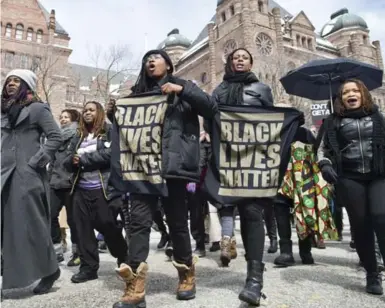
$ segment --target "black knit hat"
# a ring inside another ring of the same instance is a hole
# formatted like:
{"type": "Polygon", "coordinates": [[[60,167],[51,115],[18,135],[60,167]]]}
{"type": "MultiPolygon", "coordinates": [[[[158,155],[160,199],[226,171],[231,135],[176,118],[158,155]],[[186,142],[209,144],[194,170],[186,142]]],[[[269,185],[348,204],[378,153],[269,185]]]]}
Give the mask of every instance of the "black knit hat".
{"type": "Polygon", "coordinates": [[[155,54],[160,54],[164,59],[169,66],[170,68],[168,71],[169,74],[172,74],[174,70],[174,67],[171,59],[167,53],[165,51],[161,50],[150,50],[144,55],[142,59],[142,63],[144,63],[146,60],[148,56],[155,54]]]}

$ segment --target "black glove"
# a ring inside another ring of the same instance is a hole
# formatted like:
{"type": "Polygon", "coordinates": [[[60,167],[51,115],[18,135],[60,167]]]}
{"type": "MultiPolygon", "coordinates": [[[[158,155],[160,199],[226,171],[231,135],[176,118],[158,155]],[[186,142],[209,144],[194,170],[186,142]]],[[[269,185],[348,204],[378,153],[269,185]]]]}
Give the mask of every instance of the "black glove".
{"type": "Polygon", "coordinates": [[[333,184],[337,183],[338,177],[338,176],[333,167],[331,164],[327,163],[328,164],[324,164],[321,168],[321,172],[323,177],[328,183],[333,184]]]}

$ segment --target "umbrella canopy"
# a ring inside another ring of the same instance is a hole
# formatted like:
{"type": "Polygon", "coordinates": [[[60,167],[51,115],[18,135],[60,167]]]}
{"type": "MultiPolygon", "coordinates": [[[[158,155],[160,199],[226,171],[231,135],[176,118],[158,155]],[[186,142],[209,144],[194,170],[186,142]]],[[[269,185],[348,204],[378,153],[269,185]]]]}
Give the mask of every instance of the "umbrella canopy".
{"type": "Polygon", "coordinates": [[[337,92],[339,87],[345,80],[354,78],[362,81],[370,91],[382,86],[383,74],[382,70],[372,65],[346,58],[336,58],[338,59],[315,60],[309,62],[291,71],[279,80],[288,94],[294,95],[314,100],[324,100],[331,99],[337,92]]]}

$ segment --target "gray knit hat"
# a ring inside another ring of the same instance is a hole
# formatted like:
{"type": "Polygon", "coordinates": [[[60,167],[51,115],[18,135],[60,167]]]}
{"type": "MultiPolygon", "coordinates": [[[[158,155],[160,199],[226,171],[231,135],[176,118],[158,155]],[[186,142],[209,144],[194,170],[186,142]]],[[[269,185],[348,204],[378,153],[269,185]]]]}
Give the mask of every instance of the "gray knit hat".
{"type": "Polygon", "coordinates": [[[32,92],[36,92],[36,87],[37,77],[34,72],[24,69],[14,69],[8,73],[5,79],[6,80],[11,76],[15,76],[21,79],[26,82],[32,92]]]}

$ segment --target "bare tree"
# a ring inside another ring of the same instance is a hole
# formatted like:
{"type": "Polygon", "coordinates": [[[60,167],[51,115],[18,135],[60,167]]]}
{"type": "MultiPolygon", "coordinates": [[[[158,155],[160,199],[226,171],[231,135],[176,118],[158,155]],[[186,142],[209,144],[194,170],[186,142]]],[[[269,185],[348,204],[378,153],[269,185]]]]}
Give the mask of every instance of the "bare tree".
{"type": "Polygon", "coordinates": [[[122,82],[124,78],[131,73],[137,71],[139,68],[139,63],[133,60],[133,56],[128,46],[126,45],[118,45],[112,45],[105,49],[100,46],[94,46],[90,53],[90,57],[97,71],[97,75],[93,81],[96,88],[95,98],[103,100],[105,104],[113,93],[112,85],[119,85],[115,82],[122,82]]]}
{"type": "Polygon", "coordinates": [[[41,95],[43,100],[49,104],[50,104],[52,95],[63,78],[62,75],[66,75],[62,71],[66,66],[61,65],[61,61],[64,55],[64,51],[56,50],[51,46],[47,46],[43,47],[40,47],[33,52],[32,57],[31,65],[30,69],[36,73],[38,81],[39,94],[41,95]]]}

